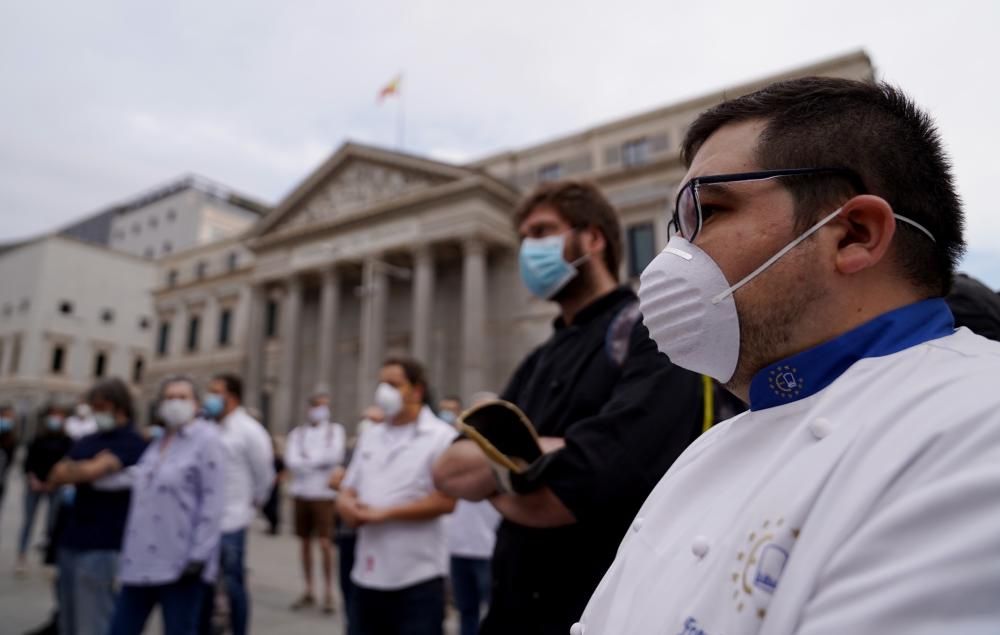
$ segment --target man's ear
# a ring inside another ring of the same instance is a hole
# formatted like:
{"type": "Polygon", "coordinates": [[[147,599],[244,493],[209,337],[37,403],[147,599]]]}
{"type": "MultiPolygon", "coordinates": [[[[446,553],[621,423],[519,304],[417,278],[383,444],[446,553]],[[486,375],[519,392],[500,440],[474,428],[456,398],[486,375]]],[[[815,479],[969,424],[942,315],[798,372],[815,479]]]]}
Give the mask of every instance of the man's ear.
{"type": "Polygon", "coordinates": [[[859,195],[846,202],[842,207],[837,219],[831,226],[837,233],[838,240],[835,266],[838,272],[847,275],[854,274],[873,267],[883,261],[889,249],[896,230],[896,222],[892,208],[883,198],[872,195],[859,195]]]}
{"type": "Polygon", "coordinates": [[[607,242],[603,233],[597,227],[591,226],[579,231],[582,239],[581,246],[585,253],[593,255],[604,251],[607,247],[607,242]]]}

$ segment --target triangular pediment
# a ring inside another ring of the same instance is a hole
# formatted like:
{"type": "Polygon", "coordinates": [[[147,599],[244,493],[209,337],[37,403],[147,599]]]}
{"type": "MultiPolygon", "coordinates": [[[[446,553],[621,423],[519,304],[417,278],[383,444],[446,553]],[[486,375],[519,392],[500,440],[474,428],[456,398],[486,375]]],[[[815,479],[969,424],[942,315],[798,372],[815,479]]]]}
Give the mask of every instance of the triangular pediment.
{"type": "Polygon", "coordinates": [[[352,144],[346,144],[312,174],[269,214],[257,227],[254,234],[260,236],[297,230],[356,215],[371,207],[466,177],[471,173],[467,169],[396,152],[352,144]]]}

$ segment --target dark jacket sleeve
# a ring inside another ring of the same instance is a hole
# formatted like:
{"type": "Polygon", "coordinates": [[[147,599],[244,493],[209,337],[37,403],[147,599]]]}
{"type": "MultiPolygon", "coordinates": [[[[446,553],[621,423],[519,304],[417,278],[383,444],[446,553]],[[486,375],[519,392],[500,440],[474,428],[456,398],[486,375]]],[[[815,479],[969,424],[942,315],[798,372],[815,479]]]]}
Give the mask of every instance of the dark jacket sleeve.
{"type": "Polygon", "coordinates": [[[701,431],[701,401],[700,376],[673,365],[656,347],[644,325],[638,321],[631,332],[628,355],[609,400],[597,414],[580,421],[570,427],[565,437],[565,448],[541,458],[515,486],[521,492],[547,485],[579,521],[595,515],[618,511],[630,519],[672,463],[701,431]]]}

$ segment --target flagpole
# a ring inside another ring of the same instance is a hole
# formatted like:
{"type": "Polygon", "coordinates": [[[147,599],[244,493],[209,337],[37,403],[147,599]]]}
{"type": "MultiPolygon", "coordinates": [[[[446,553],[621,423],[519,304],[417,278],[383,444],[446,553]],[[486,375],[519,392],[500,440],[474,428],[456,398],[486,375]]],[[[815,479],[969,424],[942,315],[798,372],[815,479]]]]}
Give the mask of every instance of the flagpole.
{"type": "Polygon", "coordinates": [[[403,151],[405,139],[404,135],[405,131],[405,119],[403,91],[401,89],[401,81],[400,84],[400,88],[397,93],[398,104],[397,113],[397,148],[403,151]]]}

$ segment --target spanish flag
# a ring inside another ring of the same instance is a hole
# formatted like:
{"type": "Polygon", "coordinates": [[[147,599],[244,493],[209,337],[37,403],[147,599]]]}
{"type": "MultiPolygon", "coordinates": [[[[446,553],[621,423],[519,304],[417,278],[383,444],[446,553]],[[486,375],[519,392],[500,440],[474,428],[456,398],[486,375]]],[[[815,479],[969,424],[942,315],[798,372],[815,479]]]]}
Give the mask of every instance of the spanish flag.
{"type": "Polygon", "coordinates": [[[398,75],[393,79],[379,91],[377,98],[377,102],[380,103],[388,97],[399,94],[402,75],[398,75]]]}

